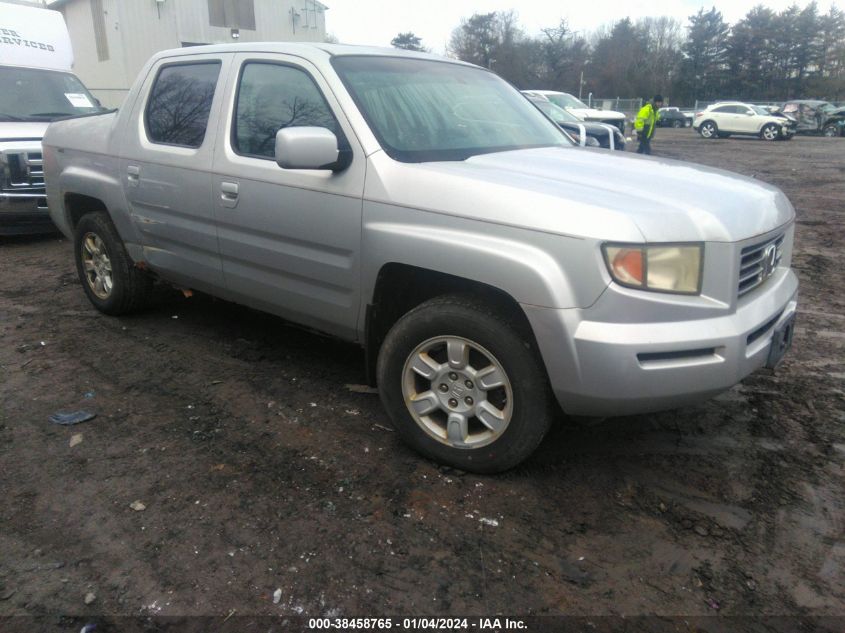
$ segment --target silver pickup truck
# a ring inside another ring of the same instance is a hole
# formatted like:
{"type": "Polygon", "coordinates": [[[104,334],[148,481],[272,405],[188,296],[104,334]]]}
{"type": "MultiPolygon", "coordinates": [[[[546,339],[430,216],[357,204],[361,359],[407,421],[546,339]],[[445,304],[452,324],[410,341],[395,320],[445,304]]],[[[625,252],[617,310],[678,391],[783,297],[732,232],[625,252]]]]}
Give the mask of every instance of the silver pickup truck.
{"type": "Polygon", "coordinates": [[[578,416],[622,415],[681,406],[720,393],[760,367],[776,365],[791,342],[798,280],[790,268],[794,226],[794,209],[779,189],[734,174],[678,162],[581,149],[515,89],[485,69],[429,55],[355,47],[275,43],[202,47],[162,52],[149,61],[119,112],[51,124],[43,141],[48,200],[53,221],[72,241],[81,284],[95,308],[117,316],[145,306],[155,277],[276,314],[295,322],[363,345],[370,377],[402,438],[425,455],[468,471],[495,472],[514,466],[534,451],[559,410],[578,416]]]}

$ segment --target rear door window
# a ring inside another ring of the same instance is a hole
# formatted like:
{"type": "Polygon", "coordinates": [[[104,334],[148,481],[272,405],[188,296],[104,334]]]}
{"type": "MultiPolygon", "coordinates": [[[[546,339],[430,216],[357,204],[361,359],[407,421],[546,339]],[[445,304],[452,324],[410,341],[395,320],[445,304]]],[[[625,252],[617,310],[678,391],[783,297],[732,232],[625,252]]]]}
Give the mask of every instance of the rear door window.
{"type": "Polygon", "coordinates": [[[149,140],[155,143],[197,148],[202,145],[206,132],[213,99],[221,66],[219,61],[173,64],[162,67],[153,85],[145,113],[145,124],[149,140]]]}

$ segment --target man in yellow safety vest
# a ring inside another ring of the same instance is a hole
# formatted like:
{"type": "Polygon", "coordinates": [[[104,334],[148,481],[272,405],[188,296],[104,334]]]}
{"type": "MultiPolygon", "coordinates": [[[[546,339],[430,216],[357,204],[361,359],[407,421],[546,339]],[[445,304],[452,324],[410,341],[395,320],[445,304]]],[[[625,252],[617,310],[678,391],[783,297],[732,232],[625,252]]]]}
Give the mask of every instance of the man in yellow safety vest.
{"type": "Polygon", "coordinates": [[[650,141],[653,136],[658,118],[658,110],[663,104],[663,97],[658,94],[651,101],[646,103],[639,111],[635,120],[634,126],[639,142],[637,153],[642,154],[651,155],[650,141]]]}

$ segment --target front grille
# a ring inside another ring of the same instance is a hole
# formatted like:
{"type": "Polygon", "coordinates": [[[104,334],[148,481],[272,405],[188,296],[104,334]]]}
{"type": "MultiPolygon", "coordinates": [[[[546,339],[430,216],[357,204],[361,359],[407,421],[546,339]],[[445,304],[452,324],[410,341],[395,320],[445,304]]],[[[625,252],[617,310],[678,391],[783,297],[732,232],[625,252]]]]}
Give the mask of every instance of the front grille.
{"type": "Polygon", "coordinates": [[[772,275],[782,258],[785,233],[762,242],[743,248],[741,252],[740,267],[738,286],[738,296],[741,297],[750,292],[765,282],[772,275]]]}
{"type": "Polygon", "coordinates": [[[7,167],[7,173],[2,189],[7,192],[32,190],[43,191],[44,187],[43,156],[40,151],[22,152],[5,152],[5,160],[7,167]]]}

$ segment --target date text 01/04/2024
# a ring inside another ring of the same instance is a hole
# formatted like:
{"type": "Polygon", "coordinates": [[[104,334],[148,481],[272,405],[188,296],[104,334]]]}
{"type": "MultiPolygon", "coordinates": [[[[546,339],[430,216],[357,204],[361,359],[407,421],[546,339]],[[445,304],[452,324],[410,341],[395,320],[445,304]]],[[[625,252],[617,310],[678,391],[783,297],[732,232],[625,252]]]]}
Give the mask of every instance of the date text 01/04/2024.
{"type": "Polygon", "coordinates": [[[400,620],[391,618],[313,618],[308,620],[308,629],[313,630],[387,630],[396,629],[401,631],[424,630],[483,630],[488,631],[511,630],[523,630],[527,628],[524,621],[519,619],[503,618],[423,618],[404,618],[400,620]]]}

